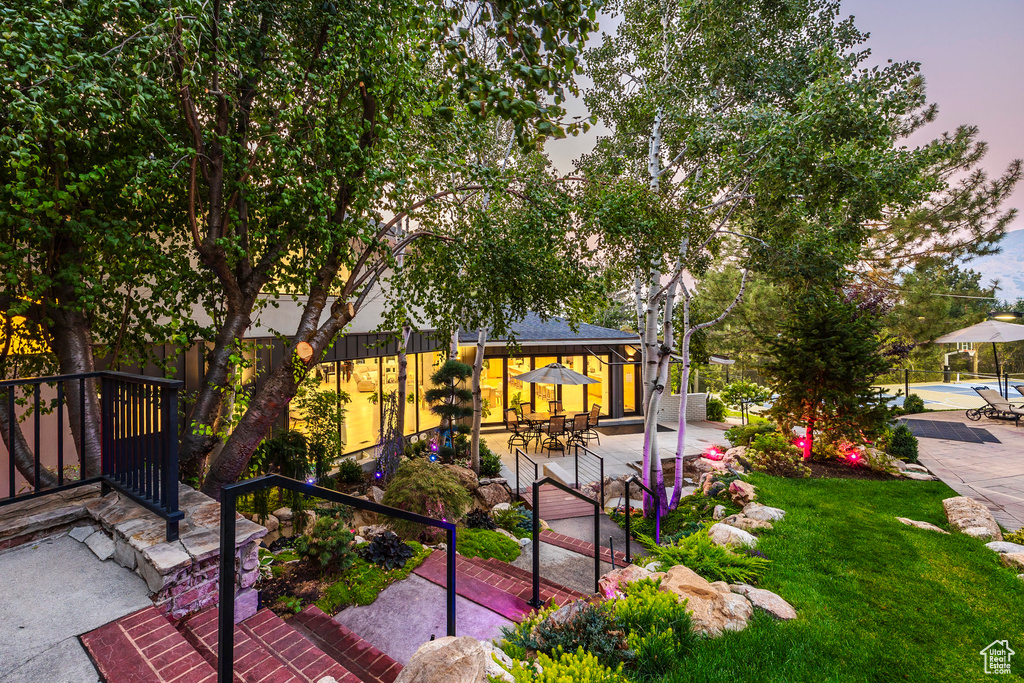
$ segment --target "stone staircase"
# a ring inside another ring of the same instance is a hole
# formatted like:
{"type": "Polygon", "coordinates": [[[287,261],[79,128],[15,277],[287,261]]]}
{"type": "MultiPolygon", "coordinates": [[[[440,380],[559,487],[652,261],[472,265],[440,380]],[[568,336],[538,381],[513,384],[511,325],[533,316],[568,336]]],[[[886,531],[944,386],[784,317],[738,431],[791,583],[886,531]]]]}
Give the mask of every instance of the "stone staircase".
{"type": "MultiPolygon", "coordinates": [[[[330,676],[340,683],[394,683],[403,666],[313,605],[286,621],[265,608],[234,626],[234,682],[239,683],[316,683],[330,676]]],[[[147,607],[82,636],[82,642],[96,664],[103,679],[111,683],[216,683],[218,610],[212,607],[175,623],[157,607],[147,607]]],[[[532,574],[495,559],[467,558],[460,555],[456,557],[457,594],[518,623],[533,610],[527,602],[532,596],[532,574]]],[[[446,585],[447,555],[437,550],[414,573],[442,587],[446,585]]],[[[541,600],[563,604],[589,596],[541,578],[541,600]]]]}

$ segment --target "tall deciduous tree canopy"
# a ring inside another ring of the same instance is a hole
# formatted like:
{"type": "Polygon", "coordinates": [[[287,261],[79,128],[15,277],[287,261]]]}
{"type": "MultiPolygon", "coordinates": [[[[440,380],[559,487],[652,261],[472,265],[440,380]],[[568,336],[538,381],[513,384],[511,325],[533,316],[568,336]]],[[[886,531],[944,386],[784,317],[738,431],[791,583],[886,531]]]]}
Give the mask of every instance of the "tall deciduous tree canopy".
{"type": "MultiPolygon", "coordinates": [[[[550,4],[535,1],[390,3],[182,2],[175,20],[170,58],[181,117],[179,151],[187,160],[188,219],[192,245],[210,280],[205,305],[219,314],[205,380],[189,419],[182,455],[207,475],[202,489],[213,495],[242,472],[249,457],[292,396],[307,367],[292,354],[295,344],[309,343],[315,363],[357,312],[380,277],[393,267],[396,253],[433,240],[456,243],[466,222],[429,220],[440,198],[463,191],[480,180],[460,140],[446,138],[446,122],[466,116],[480,122],[496,117],[511,121],[518,143],[529,145],[539,137],[563,134],[561,102],[577,68],[577,53],[592,27],[595,8],[589,3],[550,4]],[[223,406],[220,392],[232,370],[232,354],[269,285],[302,298],[302,315],[291,335],[284,362],[270,369],[257,385],[244,413],[207,466],[204,461],[223,437],[212,429],[223,406]],[[483,32],[494,52],[486,61],[466,51],[466,38],[483,32]],[[424,227],[399,237],[395,228],[408,216],[416,226],[443,226],[446,231],[424,227]]],[[[489,293],[481,284],[480,299],[489,293]]]]}
{"type": "MultiPolygon", "coordinates": [[[[134,2],[103,0],[70,3],[42,1],[0,4],[0,240],[0,319],[3,325],[0,373],[3,377],[90,372],[95,369],[94,351],[116,366],[144,358],[148,341],[161,335],[157,322],[173,313],[188,296],[188,264],[183,250],[173,243],[171,230],[181,209],[167,181],[173,172],[168,140],[161,132],[175,106],[171,94],[159,84],[160,61],[167,44],[160,9],[134,2]]],[[[77,387],[67,394],[72,434],[82,458],[83,476],[99,474],[99,409],[95,383],[89,381],[82,402],[77,387]]],[[[32,466],[32,458],[15,429],[15,459],[23,474],[32,466]]],[[[0,413],[7,419],[6,391],[0,413]]],[[[9,439],[10,425],[3,424],[3,437],[9,439]]]]}
{"type": "MultiPolygon", "coordinates": [[[[644,480],[664,490],[656,433],[658,410],[677,344],[682,358],[684,387],[689,371],[689,341],[694,334],[719,322],[742,297],[746,279],[742,277],[731,303],[697,324],[687,311],[693,293],[683,274],[699,280],[713,263],[772,272],[778,276],[837,281],[846,266],[858,260],[870,220],[880,220],[884,207],[897,212],[919,203],[937,183],[924,172],[931,160],[926,152],[897,147],[896,142],[923,117],[924,94],[916,63],[891,63],[880,69],[865,66],[864,36],[850,20],[839,20],[839,3],[825,0],[760,0],[687,3],[618,0],[609,6],[623,16],[618,32],[587,53],[588,71],[595,83],[585,98],[589,107],[612,131],[579,166],[590,175],[623,179],[617,184],[638,200],[641,186],[647,193],[642,210],[615,200],[602,203],[599,233],[612,267],[633,287],[644,360],[644,410],[647,421],[644,455],[644,480]],[[674,329],[675,308],[682,308],[682,329],[674,329]],[[650,220],[655,205],[662,219],[650,220]]],[[[680,422],[676,456],[681,459],[685,440],[685,421],[680,422]]],[[[682,468],[677,466],[673,506],[679,498],[682,468]]]]}

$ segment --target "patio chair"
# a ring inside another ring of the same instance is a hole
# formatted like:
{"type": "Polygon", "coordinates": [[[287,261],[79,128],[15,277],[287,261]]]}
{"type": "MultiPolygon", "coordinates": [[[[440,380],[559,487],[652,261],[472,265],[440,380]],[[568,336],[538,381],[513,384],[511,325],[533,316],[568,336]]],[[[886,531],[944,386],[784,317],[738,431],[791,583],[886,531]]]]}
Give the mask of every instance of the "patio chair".
{"type": "Polygon", "coordinates": [[[565,451],[565,445],[559,438],[566,433],[564,416],[552,416],[548,422],[539,427],[542,438],[538,447],[538,452],[542,449],[546,450],[549,458],[552,450],[565,451]]]}
{"type": "Polygon", "coordinates": [[[976,421],[983,417],[994,419],[1002,419],[1013,420],[1018,427],[1020,420],[1024,415],[1024,408],[1019,407],[1012,404],[998,392],[990,389],[975,387],[973,389],[986,401],[986,405],[980,408],[966,411],[966,415],[971,421],[976,421]]]}
{"type": "Polygon", "coordinates": [[[519,413],[525,420],[525,416],[533,412],[532,403],[520,403],[519,409],[519,413]]]}
{"type": "Polygon", "coordinates": [[[571,423],[570,431],[570,435],[566,442],[567,446],[575,444],[586,445],[587,433],[589,429],[589,416],[586,412],[575,415],[571,423]]]}
{"type": "Polygon", "coordinates": [[[1014,389],[1020,394],[1024,397],[1024,385],[1014,385],[1014,389]]]}
{"type": "Polygon", "coordinates": [[[588,421],[588,427],[584,435],[584,437],[588,445],[591,438],[596,439],[598,444],[600,444],[599,434],[595,429],[599,425],[601,405],[597,404],[593,404],[590,411],[587,415],[588,421]]]}
{"type": "Polygon", "coordinates": [[[524,448],[528,450],[530,431],[529,425],[520,422],[517,414],[515,410],[510,408],[505,411],[505,425],[510,434],[507,444],[510,453],[515,443],[521,443],[524,448]]]}
{"type": "Polygon", "coordinates": [[[558,400],[549,401],[549,411],[553,414],[559,414],[563,412],[563,408],[562,401],[558,400]]]}

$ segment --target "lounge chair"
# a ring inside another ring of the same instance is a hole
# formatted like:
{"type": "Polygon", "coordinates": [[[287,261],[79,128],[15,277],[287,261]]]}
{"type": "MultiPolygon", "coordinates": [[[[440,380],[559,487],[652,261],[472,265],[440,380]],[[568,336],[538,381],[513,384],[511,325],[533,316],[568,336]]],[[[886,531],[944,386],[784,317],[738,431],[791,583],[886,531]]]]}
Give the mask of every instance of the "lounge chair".
{"type": "Polygon", "coordinates": [[[1024,408],[1012,404],[998,392],[993,390],[974,387],[975,391],[986,401],[986,405],[980,408],[966,411],[966,415],[971,421],[976,421],[983,417],[987,417],[991,419],[1002,419],[1013,420],[1018,427],[1020,420],[1024,415],[1024,408]]]}
{"type": "Polygon", "coordinates": [[[1024,397],[1024,385],[1014,385],[1015,390],[1024,397]]]}

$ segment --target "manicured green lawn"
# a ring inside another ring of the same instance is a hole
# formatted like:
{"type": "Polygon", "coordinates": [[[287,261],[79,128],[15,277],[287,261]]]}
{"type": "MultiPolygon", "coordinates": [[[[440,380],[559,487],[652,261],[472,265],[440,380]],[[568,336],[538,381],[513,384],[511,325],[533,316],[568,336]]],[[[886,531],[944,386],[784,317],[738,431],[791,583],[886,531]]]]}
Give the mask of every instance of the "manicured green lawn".
{"type": "Polygon", "coordinates": [[[786,480],[755,474],[750,478],[760,489],[759,501],[788,510],[787,518],[762,536],[759,547],[773,562],[759,586],[777,592],[795,606],[800,618],[791,622],[776,622],[759,614],[745,631],[700,643],[680,671],[663,682],[702,681],[794,682],[799,681],[991,681],[994,677],[984,675],[979,651],[995,640],[1006,639],[1017,654],[1012,663],[1014,675],[1002,680],[1024,678],[1024,583],[980,542],[957,533],[948,536],[905,526],[895,520],[896,515],[947,526],[940,500],[956,494],[940,482],[878,481],[827,479],[786,480]]]}

